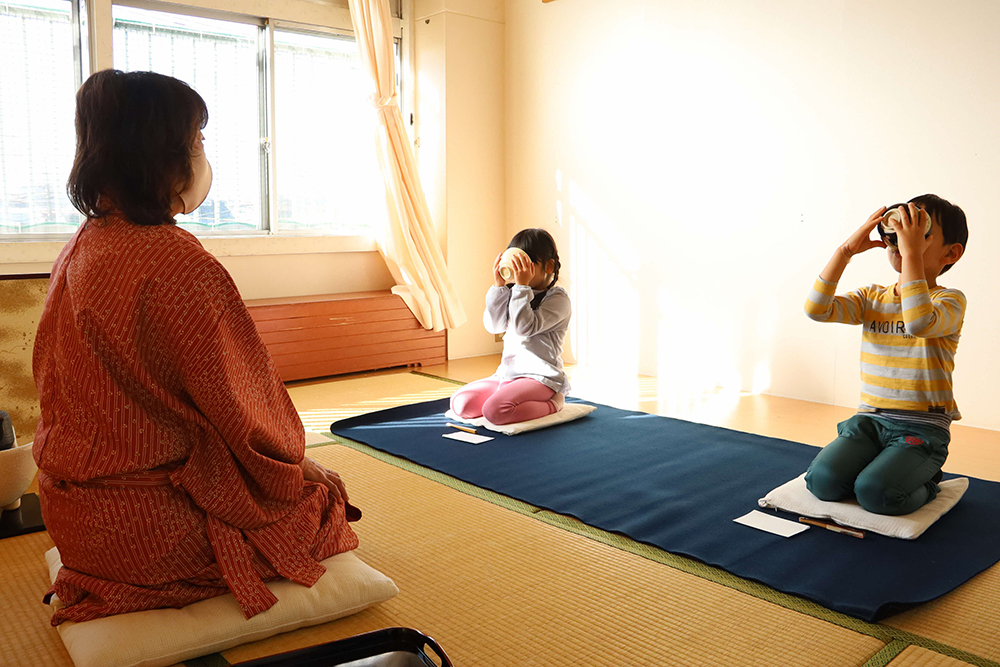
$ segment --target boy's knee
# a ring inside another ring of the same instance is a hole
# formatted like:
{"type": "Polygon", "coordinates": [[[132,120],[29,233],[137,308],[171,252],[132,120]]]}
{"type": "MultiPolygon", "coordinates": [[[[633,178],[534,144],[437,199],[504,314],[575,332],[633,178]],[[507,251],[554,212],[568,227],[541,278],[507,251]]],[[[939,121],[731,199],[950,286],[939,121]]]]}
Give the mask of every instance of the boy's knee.
{"type": "Polygon", "coordinates": [[[820,500],[832,502],[843,500],[852,494],[853,481],[838,476],[828,467],[820,465],[813,465],[808,469],[805,479],[807,489],[820,500]]]}
{"type": "Polygon", "coordinates": [[[904,507],[910,495],[899,488],[885,482],[874,475],[861,474],[854,484],[854,492],[858,502],[862,508],[871,513],[886,515],[898,515],[911,511],[904,507]]]}

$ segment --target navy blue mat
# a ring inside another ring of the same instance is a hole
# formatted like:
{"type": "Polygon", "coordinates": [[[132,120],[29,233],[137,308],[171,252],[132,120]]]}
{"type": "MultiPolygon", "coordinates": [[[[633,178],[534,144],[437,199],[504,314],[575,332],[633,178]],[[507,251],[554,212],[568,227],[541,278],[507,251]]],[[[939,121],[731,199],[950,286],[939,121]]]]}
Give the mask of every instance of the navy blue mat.
{"type": "Polygon", "coordinates": [[[729,572],[817,602],[828,608],[872,622],[950,591],[1000,560],[1000,484],[972,478],[963,500],[917,540],[905,541],[872,534],[860,539],[814,528],[787,539],[734,523],[733,519],[759,507],[756,501],[772,489],[804,472],[817,451],[816,447],[720,428],[603,406],[584,419],[512,437],[491,433],[495,439],[477,446],[444,438],[448,398],[367,414],[333,423],[332,432],[501,494],[578,519],[590,525],[717,566],[729,572]]]}

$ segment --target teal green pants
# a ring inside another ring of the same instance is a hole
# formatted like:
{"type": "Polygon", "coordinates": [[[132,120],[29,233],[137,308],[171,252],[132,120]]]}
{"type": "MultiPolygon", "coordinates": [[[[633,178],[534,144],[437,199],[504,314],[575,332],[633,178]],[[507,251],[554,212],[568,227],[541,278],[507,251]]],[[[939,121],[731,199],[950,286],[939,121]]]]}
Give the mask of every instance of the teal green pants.
{"type": "Polygon", "coordinates": [[[891,420],[868,414],[858,414],[838,425],[838,438],[823,448],[810,465],[806,475],[806,487],[820,500],[837,501],[856,496],[860,505],[869,512],[891,515],[909,514],[934,498],[940,489],[933,480],[947,458],[950,433],[941,428],[891,420]]]}

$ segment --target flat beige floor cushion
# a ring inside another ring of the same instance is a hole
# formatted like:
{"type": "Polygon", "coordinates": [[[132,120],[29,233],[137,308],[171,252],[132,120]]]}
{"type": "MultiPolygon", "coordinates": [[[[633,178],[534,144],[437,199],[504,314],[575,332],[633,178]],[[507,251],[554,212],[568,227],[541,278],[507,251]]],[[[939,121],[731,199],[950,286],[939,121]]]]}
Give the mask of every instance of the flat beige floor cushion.
{"type": "Polygon", "coordinates": [[[446,411],[446,418],[455,421],[510,435],[546,428],[562,423],[576,420],[586,416],[595,410],[596,406],[579,403],[567,403],[564,407],[555,413],[539,418],[522,422],[500,425],[493,424],[484,417],[473,419],[463,419],[451,410],[446,411]]]}
{"type": "Polygon", "coordinates": [[[916,539],[941,517],[955,506],[969,486],[968,478],[954,478],[939,483],[940,491],[936,498],[910,514],[895,516],[875,514],[865,511],[854,498],[837,502],[821,501],[807,489],[804,474],[776,488],[758,501],[761,507],[778,509],[818,519],[830,519],[841,525],[870,531],[890,537],[902,539],[916,539]]]}
{"type": "MultiPolygon", "coordinates": [[[[285,580],[268,583],[268,587],[279,600],[272,608],[248,620],[243,615],[231,594],[197,602],[180,609],[158,609],[111,616],[81,623],[65,622],[58,626],[58,631],[76,667],[153,667],[173,665],[184,660],[221,651],[245,643],[259,640],[281,633],[342,618],[395,596],[399,591],[392,580],[364,563],[349,551],[321,561],[328,571],[310,588],[285,580]]],[[[52,548],[44,555],[53,581],[61,565],[58,549],[52,548]]],[[[61,604],[53,595],[53,606],[61,604]]]]}

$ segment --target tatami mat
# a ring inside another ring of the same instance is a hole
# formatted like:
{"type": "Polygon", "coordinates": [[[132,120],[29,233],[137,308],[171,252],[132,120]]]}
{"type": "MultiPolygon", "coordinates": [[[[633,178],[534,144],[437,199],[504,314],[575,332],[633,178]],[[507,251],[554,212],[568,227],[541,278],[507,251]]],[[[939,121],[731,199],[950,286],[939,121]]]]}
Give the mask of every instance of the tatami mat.
{"type": "Polygon", "coordinates": [[[458,665],[667,665],[862,665],[885,645],[880,640],[806,616],[552,526],[460,492],[345,447],[329,446],[310,450],[310,456],[345,476],[352,497],[366,513],[357,528],[362,543],[357,555],[395,580],[401,595],[372,610],[343,621],[230,650],[223,656],[235,662],[391,625],[413,626],[437,639],[458,665]]]}
{"type": "MultiPolygon", "coordinates": [[[[1000,598],[1000,568],[994,567],[952,593],[938,600],[887,620],[883,629],[873,626],[866,632],[880,636],[894,635],[906,638],[902,646],[912,642],[932,647],[937,651],[968,657],[970,653],[978,665],[999,661],[1000,616],[992,612],[1000,598]],[[902,629],[902,633],[889,628],[902,629]]],[[[794,433],[786,433],[789,419],[784,413],[792,408],[793,421],[800,424],[815,423],[830,415],[807,415],[798,403],[821,411],[830,411],[831,406],[816,406],[798,401],[792,407],[770,397],[751,397],[754,404],[750,413],[764,413],[769,417],[768,422],[780,426],[783,431],[777,434],[765,424],[747,423],[742,409],[734,411],[728,418],[719,420],[721,425],[753,431],[774,437],[794,437],[794,433]],[[757,406],[762,401],[768,405],[757,406]]],[[[957,432],[965,449],[973,454],[996,439],[996,434],[975,429],[957,432]]],[[[573,531],[574,520],[544,512],[537,517],[573,531]]],[[[792,606],[825,619],[833,613],[802,601],[798,601],[792,606]]],[[[726,583],[754,595],[762,595],[759,587],[751,582],[726,583]]],[[[873,664],[883,664],[898,652],[899,647],[873,659],[873,664]]],[[[983,470],[987,478],[996,476],[990,459],[983,470]]],[[[621,539],[616,536],[606,536],[612,545],[621,539]]]]}
{"type": "Polygon", "coordinates": [[[453,384],[423,375],[409,372],[393,373],[353,377],[349,379],[337,381],[337,401],[330,402],[330,383],[303,382],[291,384],[288,389],[307,431],[328,431],[332,422],[349,417],[374,411],[420,402],[433,400],[450,396],[456,388],[453,384]]]}
{"type": "Polygon", "coordinates": [[[968,667],[968,663],[925,649],[914,646],[910,646],[905,649],[893,660],[889,663],[889,667],[968,667]]]}
{"type": "Polygon", "coordinates": [[[0,665],[15,667],[39,666],[72,667],[72,662],[59,637],[57,630],[49,625],[51,616],[48,606],[43,604],[42,598],[49,587],[48,573],[43,554],[54,545],[46,531],[0,540],[0,606],[3,610],[0,623],[0,665]]]}
{"type": "Polygon", "coordinates": [[[918,635],[934,639],[944,644],[958,648],[996,662],[1000,662],[1000,563],[942,597],[908,611],[885,620],[884,624],[903,629],[918,635]]]}
{"type": "MultiPolygon", "coordinates": [[[[501,497],[490,497],[424,471],[413,472],[347,447],[326,444],[313,432],[307,436],[309,455],[342,474],[365,517],[356,527],[362,541],[358,556],[395,579],[401,590],[400,596],[356,616],[226,651],[224,658],[232,663],[395,625],[413,626],[436,638],[460,665],[774,665],[902,666],[951,667],[1000,664],[1000,570],[995,567],[943,598],[887,620],[884,626],[859,624],[797,599],[775,597],[751,582],[726,580],[696,563],[667,562],[671,555],[643,553],[620,536],[596,534],[568,518],[532,509],[501,497]]],[[[0,629],[0,665],[71,665],[40,597],[49,586],[42,553],[52,545],[46,533],[0,540],[0,602],[6,609],[0,629]]],[[[356,414],[451,395],[455,384],[414,372],[359,376],[325,383],[297,383],[288,389],[309,431],[326,431],[332,421],[356,414]]],[[[759,416],[764,407],[782,414],[768,414],[765,422],[788,426],[781,403],[767,400],[767,406],[751,406],[745,411],[759,416]]],[[[768,433],[768,424],[730,423],[726,426],[799,440],[792,432],[768,433]]],[[[992,459],[988,457],[981,477],[996,477],[992,459]]],[[[796,408],[796,422],[815,423],[796,408]]],[[[218,655],[201,664],[224,662],[218,655]]]]}

